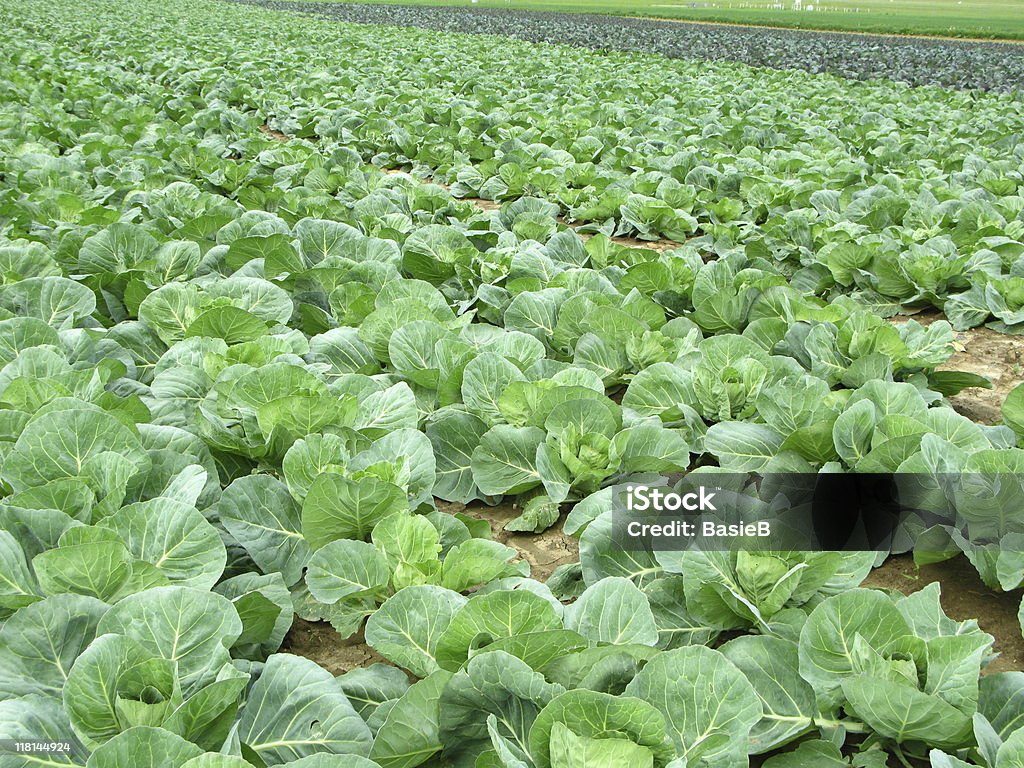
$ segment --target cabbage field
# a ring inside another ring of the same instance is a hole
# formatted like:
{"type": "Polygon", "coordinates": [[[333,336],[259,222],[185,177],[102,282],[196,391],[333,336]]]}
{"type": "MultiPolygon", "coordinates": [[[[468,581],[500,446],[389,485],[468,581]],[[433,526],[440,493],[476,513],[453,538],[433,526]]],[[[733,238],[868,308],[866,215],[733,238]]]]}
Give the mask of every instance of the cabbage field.
{"type": "Polygon", "coordinates": [[[719,37],[703,51],[644,53],[625,23],[607,47],[580,42],[580,20],[552,21],[543,43],[490,34],[342,22],[328,9],[303,14],[220,0],[4,0],[0,60],[0,768],[79,765],[89,768],[878,768],[1024,768],[1024,645],[1018,618],[1024,569],[1024,106],[1021,57],[990,46],[822,38],[801,63],[798,37],[719,37]],[[615,493],[647,477],[891,472],[915,478],[949,521],[903,530],[879,551],[625,549],[615,534],[615,493]]]}
{"type": "MultiPolygon", "coordinates": [[[[436,7],[460,0],[413,0],[413,5],[391,5],[398,0],[361,0],[355,2],[296,0],[235,0],[262,7],[303,12],[359,24],[388,24],[481,35],[502,35],[533,42],[558,43],[594,49],[656,53],[672,58],[723,60],[766,67],[801,69],[816,73],[828,72],[855,79],[893,79],[916,85],[937,85],[1009,92],[1020,91],[1024,82],[1024,45],[887,35],[869,36],[717,24],[682,23],[650,18],[521,10],[522,2],[542,4],[549,0],[517,0],[517,7],[502,8],[473,6],[436,7]]],[[[703,10],[696,4],[679,7],[682,14],[703,10]]],[[[785,25],[785,13],[775,13],[773,18],[785,25]]]]}

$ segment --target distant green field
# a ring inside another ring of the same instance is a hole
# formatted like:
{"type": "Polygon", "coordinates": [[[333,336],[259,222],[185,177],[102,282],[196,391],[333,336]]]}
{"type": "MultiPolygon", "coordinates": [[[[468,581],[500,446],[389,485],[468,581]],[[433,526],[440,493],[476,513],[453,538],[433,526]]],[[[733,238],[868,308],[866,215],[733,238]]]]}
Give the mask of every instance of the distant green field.
{"type": "MultiPolygon", "coordinates": [[[[793,9],[793,0],[784,0],[780,3],[755,0],[478,0],[475,7],[494,7],[530,10],[646,16],[671,19],[842,31],[1004,39],[1024,39],[1024,0],[829,0],[819,3],[814,0],[802,0],[802,9],[793,9]]],[[[413,5],[437,5],[470,6],[472,0],[356,0],[363,2],[380,2],[413,5]]]]}

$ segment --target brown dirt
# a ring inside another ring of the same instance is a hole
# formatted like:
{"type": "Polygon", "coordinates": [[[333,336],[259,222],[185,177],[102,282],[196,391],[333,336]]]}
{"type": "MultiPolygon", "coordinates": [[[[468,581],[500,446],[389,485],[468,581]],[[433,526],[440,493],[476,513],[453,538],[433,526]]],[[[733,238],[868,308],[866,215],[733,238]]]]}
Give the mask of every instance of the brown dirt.
{"type": "Polygon", "coordinates": [[[270,128],[267,124],[264,124],[259,127],[260,131],[269,137],[280,142],[286,142],[290,141],[290,137],[283,133],[270,128]]]}
{"type": "MultiPolygon", "coordinates": [[[[1009,392],[1024,379],[1024,336],[1005,335],[984,327],[954,332],[957,353],[938,370],[964,371],[987,377],[992,383],[992,389],[970,388],[950,398],[950,402],[957,411],[975,421],[988,424],[1002,423],[1001,406],[1009,392]]],[[[926,311],[912,317],[924,326],[944,317],[938,311],[926,311]]],[[[907,321],[907,316],[896,316],[892,321],[898,323],[907,321]]]]}
{"type": "Polygon", "coordinates": [[[554,526],[541,534],[508,532],[502,526],[520,514],[520,508],[513,502],[506,502],[493,507],[476,504],[468,506],[438,502],[439,510],[452,514],[461,512],[475,518],[487,521],[491,527],[492,537],[503,544],[516,548],[531,567],[531,577],[544,582],[559,565],[579,561],[577,540],[562,533],[564,519],[560,519],[554,526]]]}
{"type": "Polygon", "coordinates": [[[345,640],[340,640],[337,631],[327,622],[310,622],[296,617],[290,631],[284,641],[282,650],[310,659],[337,676],[357,667],[365,667],[378,662],[388,663],[364,642],[362,632],[345,640]]]}
{"type": "Polygon", "coordinates": [[[496,201],[477,198],[460,198],[463,200],[472,204],[481,210],[488,211],[499,210],[502,204],[496,201]]]}
{"type": "Polygon", "coordinates": [[[863,586],[896,590],[904,594],[911,594],[937,581],[942,589],[941,601],[944,609],[950,617],[960,621],[976,618],[981,628],[995,637],[994,650],[1001,655],[986,668],[985,673],[1024,670],[1024,638],[1017,616],[1023,592],[1000,593],[993,591],[984,584],[967,558],[961,556],[942,563],[917,567],[911,555],[901,555],[892,558],[869,575],[863,586]]]}
{"type": "Polygon", "coordinates": [[[956,410],[975,421],[991,424],[1002,423],[1001,406],[1009,392],[1022,381],[1022,360],[1024,356],[1024,337],[1002,334],[987,328],[977,328],[955,333],[958,341],[964,349],[956,353],[941,369],[946,370],[960,370],[985,376],[992,381],[993,389],[969,389],[951,398],[951,402],[956,410]]]}

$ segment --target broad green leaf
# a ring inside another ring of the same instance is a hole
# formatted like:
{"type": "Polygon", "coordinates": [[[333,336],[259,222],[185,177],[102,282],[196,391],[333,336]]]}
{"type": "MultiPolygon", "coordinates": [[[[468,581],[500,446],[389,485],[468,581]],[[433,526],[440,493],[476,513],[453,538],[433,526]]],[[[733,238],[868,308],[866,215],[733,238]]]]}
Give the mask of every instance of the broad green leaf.
{"type": "Polygon", "coordinates": [[[388,347],[388,356],[396,370],[415,383],[429,389],[437,389],[441,362],[436,349],[438,342],[451,334],[440,323],[430,320],[418,320],[410,323],[395,331],[390,337],[388,347]]]}
{"type": "Polygon", "coordinates": [[[311,594],[322,603],[331,604],[351,596],[372,596],[387,585],[391,576],[391,570],[385,557],[374,545],[360,541],[343,539],[330,542],[315,552],[309,562],[306,578],[311,594]]]}
{"type": "Polygon", "coordinates": [[[903,637],[912,634],[909,626],[890,598],[882,592],[864,589],[853,589],[827,599],[811,612],[800,636],[799,651],[801,676],[811,684],[821,699],[834,703],[841,700],[843,679],[854,673],[853,646],[855,637],[860,636],[869,646],[883,653],[903,637]]]}
{"type": "Polygon", "coordinates": [[[207,310],[198,315],[186,328],[185,338],[200,336],[222,339],[230,345],[254,340],[269,333],[267,323],[241,308],[230,306],[219,306],[207,310]]]}
{"type": "Polygon", "coordinates": [[[654,754],[648,749],[625,739],[613,738],[590,738],[578,735],[560,723],[556,723],[552,731],[550,748],[552,768],[614,768],[618,766],[628,765],[637,768],[654,768],[654,754]]]}
{"type": "Polygon", "coordinates": [[[779,434],[766,426],[743,422],[721,422],[711,426],[706,434],[704,446],[706,451],[716,457],[723,468],[738,472],[755,472],[763,469],[779,453],[783,440],[779,434]]]}
{"type": "Polygon", "coordinates": [[[320,474],[327,472],[341,472],[350,459],[349,450],[345,440],[336,434],[312,434],[295,442],[289,449],[283,458],[282,467],[289,492],[293,498],[301,502],[305,497],[310,487],[320,474]]]}
{"type": "Polygon", "coordinates": [[[995,732],[1005,739],[1024,725],[1024,672],[1013,671],[986,675],[980,682],[979,702],[978,711],[988,720],[995,732]]]}
{"type": "Polygon", "coordinates": [[[129,637],[109,634],[97,638],[77,659],[70,671],[63,692],[64,706],[75,732],[88,747],[94,748],[136,725],[154,725],[166,718],[174,708],[177,689],[175,663],[152,652],[129,637]]]}
{"type": "Polygon", "coordinates": [[[20,755],[9,751],[4,757],[4,768],[36,768],[40,765],[51,766],[62,766],[83,765],[88,756],[88,751],[75,734],[60,700],[40,695],[30,695],[0,701],[0,739],[22,741],[70,742],[71,750],[67,753],[52,753],[45,756],[29,754],[20,755]]]}
{"type": "Polygon", "coordinates": [[[662,653],[651,660],[626,688],[626,694],[649,702],[665,716],[667,731],[680,755],[685,757],[689,766],[703,765],[714,766],[746,753],[749,732],[762,718],[762,707],[755,691],[742,672],[718,652],[701,646],[692,646],[662,653]]]}
{"type": "MultiPolygon", "coordinates": [[[[766,768],[847,768],[850,764],[838,747],[831,742],[820,740],[809,740],[801,743],[794,751],[781,753],[768,759],[765,763],[766,768]]],[[[884,756],[882,766],[886,764],[884,756]]]]}
{"type": "MultiPolygon", "coordinates": [[[[43,591],[49,595],[68,593],[90,596],[103,601],[114,601],[132,580],[134,559],[124,544],[119,540],[106,540],[67,545],[41,553],[33,559],[32,565],[43,591]]],[[[0,535],[0,544],[4,541],[0,535]]]]}
{"type": "Polygon", "coordinates": [[[545,495],[541,494],[532,498],[523,505],[522,511],[519,516],[508,522],[503,526],[504,530],[540,533],[551,527],[558,521],[560,514],[560,505],[545,495]]]}
{"type": "Polygon", "coordinates": [[[566,609],[565,624],[567,628],[578,632],[593,643],[612,644],[638,644],[655,645],[659,639],[657,626],[647,598],[630,580],[622,577],[608,577],[590,586],[577,601],[566,609]]]}
{"type": "Polygon", "coordinates": [[[580,539],[580,558],[584,582],[588,585],[594,585],[608,577],[625,577],[638,586],[643,587],[664,573],[664,568],[650,551],[637,548],[635,551],[621,546],[617,540],[612,510],[606,508],[585,529],[580,539]]]}
{"type": "Polygon", "coordinates": [[[180,768],[192,759],[201,755],[202,751],[198,746],[162,728],[140,726],[129,729],[100,747],[92,754],[86,764],[87,768],[180,768]]]}
{"type": "Polygon", "coordinates": [[[460,592],[466,591],[475,586],[489,583],[501,578],[511,576],[526,576],[529,572],[529,565],[526,561],[509,562],[520,555],[518,550],[495,541],[474,538],[456,545],[449,550],[444,559],[441,571],[441,582],[444,587],[460,592]]]}
{"type": "Polygon", "coordinates": [[[190,697],[162,722],[161,726],[206,749],[218,749],[224,744],[236,720],[238,708],[242,695],[250,682],[249,675],[231,667],[225,667],[216,681],[205,686],[190,697]]]}
{"type": "Polygon", "coordinates": [[[666,576],[649,581],[644,589],[658,630],[658,647],[666,650],[689,645],[710,645],[719,633],[719,629],[709,626],[689,612],[685,592],[685,580],[680,576],[666,576]]]}
{"type": "Polygon", "coordinates": [[[556,697],[539,713],[531,728],[529,735],[530,754],[539,768],[548,768],[559,765],[554,751],[553,736],[560,726],[580,737],[605,740],[611,734],[630,743],[646,748],[662,762],[670,760],[675,755],[675,749],[667,735],[665,720],[661,713],[650,704],[639,699],[627,696],[617,696],[586,690],[570,690],[556,697]]]}
{"type": "Polygon", "coordinates": [[[221,595],[182,587],[157,587],[126,597],[108,611],[100,621],[97,632],[101,634],[113,633],[129,637],[147,651],[174,663],[183,692],[188,695],[214,679],[221,667],[230,663],[229,649],[241,633],[242,624],[232,603],[221,595]]]}
{"type": "Polygon", "coordinates": [[[89,461],[109,451],[127,459],[136,472],[148,469],[149,461],[135,434],[115,417],[93,406],[80,408],[70,407],[66,409],[48,411],[33,419],[19,437],[2,470],[2,475],[16,491],[41,485],[57,479],[81,476],[89,461]]]}
{"type": "Polygon", "coordinates": [[[252,475],[237,479],[225,489],[217,508],[221,523],[263,571],[281,573],[286,585],[292,585],[300,579],[310,556],[310,546],[303,537],[299,507],[291,497],[286,486],[278,480],[268,475],[252,475]]]}
{"type": "Polygon", "coordinates": [[[246,573],[224,580],[214,587],[214,591],[232,600],[243,624],[242,633],[232,646],[232,654],[237,657],[259,660],[278,650],[292,624],[294,616],[294,605],[292,597],[280,573],[268,574],[246,573]],[[258,602],[252,603],[251,598],[261,598],[258,602]]]}
{"type": "Polygon", "coordinates": [[[996,761],[996,768],[1012,768],[1024,761],[1024,732],[1020,731],[1015,731],[1003,744],[998,751],[996,761]]]}
{"type": "Polygon", "coordinates": [[[412,768],[421,764],[442,748],[439,731],[440,706],[442,693],[452,676],[449,672],[438,670],[412,685],[393,705],[376,733],[370,757],[383,768],[412,768]]]}
{"type": "Polygon", "coordinates": [[[20,316],[31,317],[41,320],[56,330],[70,328],[96,311],[96,300],[94,294],[82,283],[60,276],[30,277],[8,285],[0,285],[0,307],[20,316]]]}
{"type": "Polygon", "coordinates": [[[428,420],[425,432],[431,442],[436,459],[436,479],[432,493],[445,501],[467,503],[480,497],[480,493],[475,484],[472,471],[472,456],[488,428],[485,422],[471,414],[451,408],[444,408],[434,413],[428,420]]]}
{"type": "Polygon", "coordinates": [[[151,563],[172,583],[198,589],[210,589],[221,578],[227,558],[224,545],[216,529],[191,505],[168,498],[160,498],[127,506],[102,521],[102,525],[116,532],[135,558],[151,563]]]}
{"type": "Polygon", "coordinates": [[[218,754],[210,752],[199,756],[189,760],[182,765],[181,768],[252,768],[252,764],[240,757],[218,754]]]}
{"type": "Polygon", "coordinates": [[[506,425],[496,425],[484,434],[480,443],[473,452],[471,462],[473,478],[480,491],[487,495],[518,494],[540,485],[541,477],[536,461],[537,448],[543,443],[546,434],[536,427],[513,427],[506,425]]]}
{"type": "MultiPolygon", "coordinates": [[[[420,416],[415,395],[406,382],[400,382],[378,392],[372,393],[360,401],[353,426],[363,434],[373,438],[386,438],[398,431],[415,430],[419,427],[420,416]]],[[[427,473],[428,465],[426,461],[416,468],[422,472],[427,473]]]]}
{"type": "Polygon", "coordinates": [[[301,522],[302,532],[310,546],[315,550],[334,540],[345,538],[365,540],[369,536],[375,525],[386,517],[402,512],[408,508],[406,496],[402,489],[388,482],[369,476],[355,480],[336,474],[327,473],[320,476],[311,486],[302,505],[301,522]]]}
{"type": "Polygon", "coordinates": [[[504,590],[474,597],[456,613],[438,639],[436,645],[436,662],[441,668],[455,671],[467,660],[478,641],[482,638],[488,643],[527,632],[536,632],[563,629],[562,622],[551,603],[543,597],[528,591],[508,591],[504,590]]]}
{"type": "Polygon", "coordinates": [[[524,661],[533,669],[540,671],[554,661],[567,655],[589,647],[590,643],[583,636],[576,632],[558,629],[538,632],[527,632],[496,640],[483,646],[479,652],[486,652],[501,650],[524,661]]]}
{"type": "Polygon", "coordinates": [[[660,415],[682,403],[693,402],[692,374],[670,363],[657,363],[639,372],[630,383],[622,401],[622,406],[634,409],[642,415],[660,415]]]}
{"type": "Polygon", "coordinates": [[[494,715],[498,719],[500,735],[509,741],[524,754],[528,754],[528,735],[537,715],[552,699],[564,692],[562,686],[546,682],[541,674],[531,669],[522,661],[502,651],[493,651],[479,654],[470,659],[464,668],[453,675],[441,695],[439,728],[446,755],[454,760],[474,758],[489,747],[491,741],[487,726],[488,715],[494,715]]]}
{"type": "Polygon", "coordinates": [[[378,707],[387,702],[400,698],[410,688],[410,679],[404,671],[388,664],[375,663],[365,667],[355,667],[337,678],[350,702],[364,720],[369,720],[378,707]]]}
{"type": "Polygon", "coordinates": [[[1019,438],[1024,437],[1024,385],[1017,385],[1006,397],[1002,406],[1002,413],[1004,422],[1016,432],[1019,438]]]}
{"type": "Polygon", "coordinates": [[[438,642],[467,600],[456,592],[432,585],[406,587],[387,600],[368,620],[365,634],[367,643],[385,658],[407,669],[418,677],[424,678],[438,670],[438,642]]]}
{"type": "Polygon", "coordinates": [[[425,516],[412,514],[400,514],[387,517],[375,526],[371,537],[374,545],[390,559],[392,563],[421,564],[432,564],[436,562],[441,551],[440,536],[438,531],[425,516]]]}
{"type": "MultiPolygon", "coordinates": [[[[0,604],[0,608],[10,611],[32,604],[41,598],[40,589],[26,559],[25,553],[15,537],[5,530],[0,530],[0,604]]],[[[55,586],[44,578],[42,586],[45,590],[47,586],[55,586]]],[[[60,592],[67,591],[58,587],[55,591],[60,592]]],[[[40,576],[37,570],[36,576],[40,576]]]]}
{"type": "Polygon", "coordinates": [[[83,242],[78,255],[78,269],[93,274],[126,272],[157,253],[159,247],[157,241],[142,227],[136,224],[124,223],[115,223],[88,238],[83,242]]]}
{"type": "Polygon", "coordinates": [[[754,754],[761,754],[788,743],[812,729],[817,711],[813,689],[800,676],[797,644],[777,637],[751,635],[734,639],[722,646],[720,650],[749,680],[761,702],[763,712],[762,719],[751,729],[749,751],[754,754]]]}
{"type": "Polygon", "coordinates": [[[462,398],[468,410],[488,424],[493,425],[502,423],[504,419],[498,404],[501,395],[512,382],[525,380],[524,376],[516,366],[507,360],[493,353],[485,353],[473,359],[466,365],[462,382],[462,398]]]}
{"type": "Polygon", "coordinates": [[[885,680],[860,675],[842,681],[842,690],[852,712],[874,731],[897,742],[912,741],[926,741],[939,747],[957,748],[966,745],[971,739],[971,719],[966,715],[937,696],[931,696],[908,685],[893,684],[885,680]]]}
{"type": "Polygon", "coordinates": [[[89,645],[95,637],[98,623],[109,606],[91,597],[63,593],[29,605],[18,611],[0,627],[0,690],[4,691],[4,698],[36,694],[54,697],[59,701],[69,671],[77,658],[89,645]]]}
{"type": "Polygon", "coordinates": [[[331,754],[321,753],[287,763],[293,768],[382,768],[378,763],[367,758],[355,755],[345,755],[341,756],[331,754]]]}
{"type": "Polygon", "coordinates": [[[367,756],[373,739],[368,728],[352,707],[338,681],[328,672],[309,660],[286,654],[278,654],[270,657],[249,695],[239,721],[238,737],[242,743],[268,765],[287,763],[319,753],[367,756]]]}

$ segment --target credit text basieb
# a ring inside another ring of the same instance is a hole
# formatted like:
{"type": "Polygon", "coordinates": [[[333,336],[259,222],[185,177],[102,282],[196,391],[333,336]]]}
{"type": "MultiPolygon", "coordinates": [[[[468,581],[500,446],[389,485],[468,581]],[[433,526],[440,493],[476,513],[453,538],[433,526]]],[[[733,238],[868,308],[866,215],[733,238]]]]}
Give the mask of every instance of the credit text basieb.
{"type": "MultiPolygon", "coordinates": [[[[726,524],[710,520],[696,521],[677,519],[654,524],[630,520],[625,530],[630,537],[644,537],[691,538],[697,536],[708,538],[731,538],[766,537],[771,535],[772,527],[770,521],[761,521],[746,523],[742,521],[726,524]]],[[[627,486],[626,506],[628,511],[643,512],[683,511],[692,512],[713,512],[717,510],[714,504],[715,490],[710,491],[704,486],[683,494],[645,485],[627,486]]]]}

